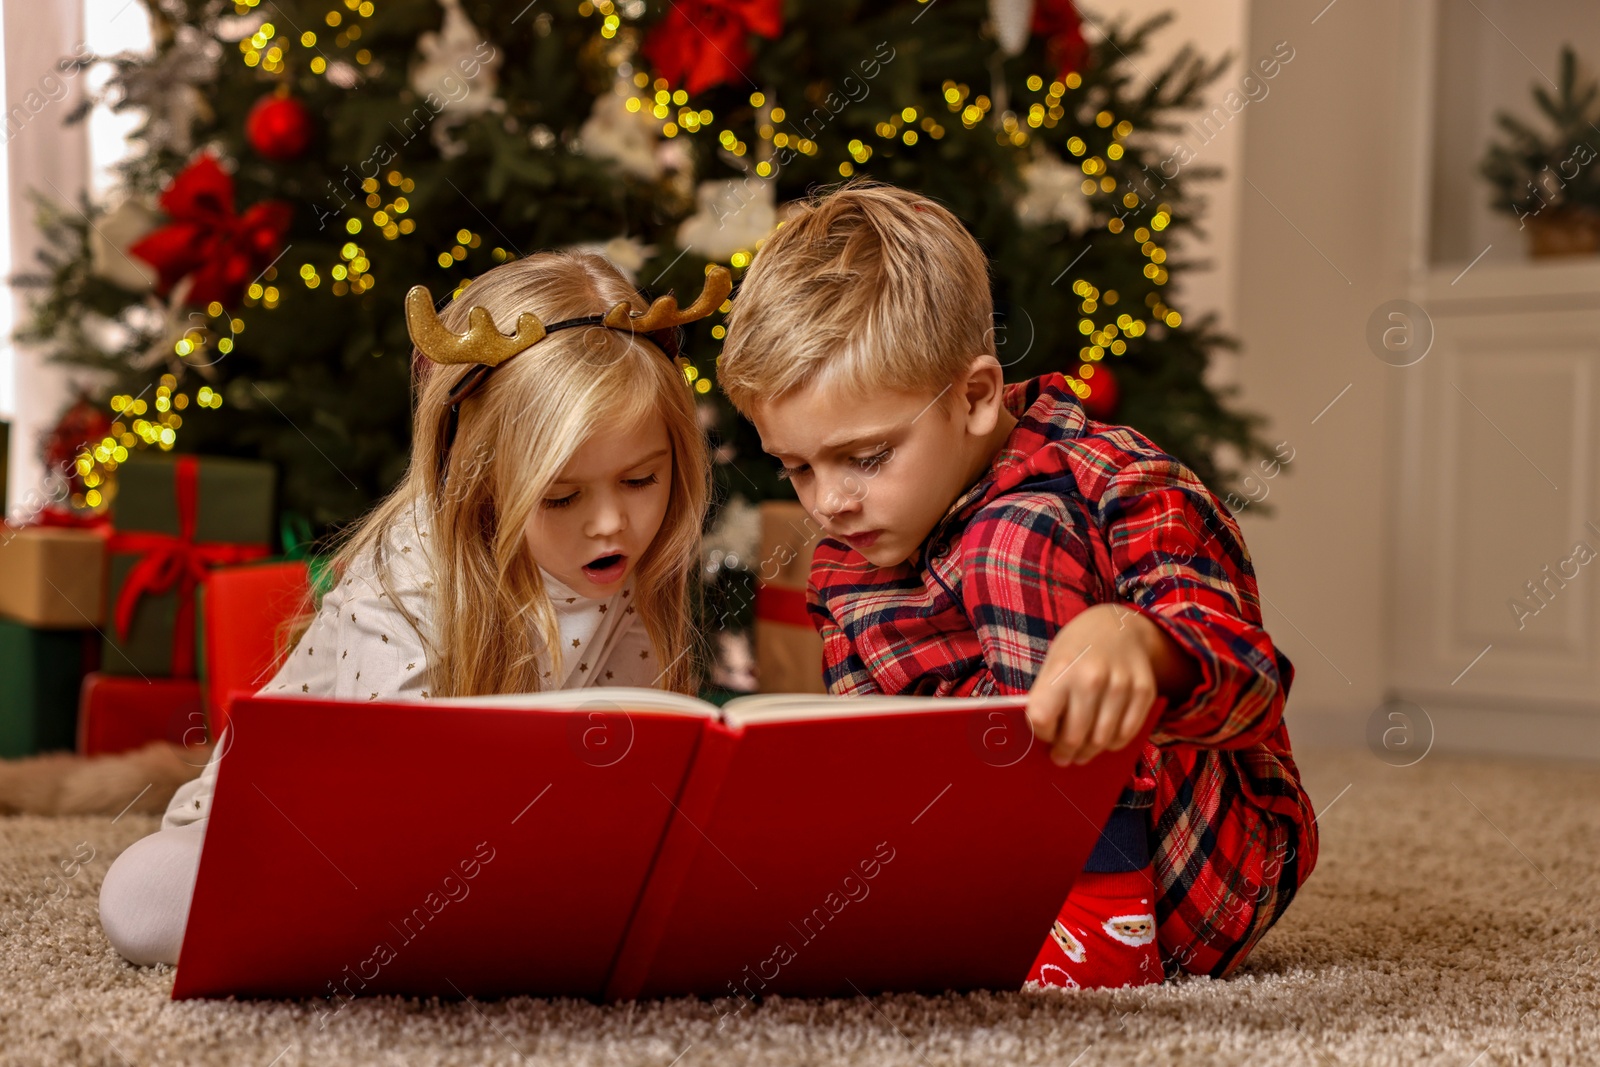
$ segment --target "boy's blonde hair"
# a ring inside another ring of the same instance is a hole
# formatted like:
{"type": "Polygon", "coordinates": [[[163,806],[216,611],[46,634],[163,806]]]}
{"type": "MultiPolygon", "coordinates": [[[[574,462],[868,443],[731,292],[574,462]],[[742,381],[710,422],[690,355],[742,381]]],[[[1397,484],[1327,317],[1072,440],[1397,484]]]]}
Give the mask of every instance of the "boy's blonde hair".
{"type": "MultiPolygon", "coordinates": [[[[380,580],[389,590],[384,539],[394,524],[409,521],[413,505],[432,531],[428,552],[434,566],[431,666],[433,696],[461,696],[541,690],[538,657],[544,651],[559,677],[562,652],[558,624],[538,568],[526,546],[523,528],[562,469],[592,432],[621,433],[656,414],[665,422],[672,450],[669,503],[659,532],[637,564],[633,602],[664,672],[656,686],[696,696],[704,650],[696,642],[690,584],[698,572],[701,532],[711,486],[710,461],[691,391],[680,368],[645,338],[596,326],[555,332],[503,366],[463,407],[442,490],[438,468],[450,390],[470,367],[434,365],[414,350],[413,364],[425,369],[415,415],[409,469],[392,493],[366,517],[335,556],[333,572],[340,576],[358,557],[375,559],[380,580]]],[[[649,305],[607,260],[589,253],[556,252],[531,255],[485,272],[438,314],[452,331],[465,332],[469,307],[484,306],[501,332],[513,333],[520,313],[533,312],[547,323],[603,312],[624,301],[641,312],[649,305]]]]}
{"type": "Polygon", "coordinates": [[[855,182],[811,199],[766,241],[743,279],[727,321],[727,336],[717,371],[718,382],[735,408],[748,417],[755,405],[809,385],[871,393],[883,390],[942,392],[979,354],[995,355],[988,263],[980,247],[951,212],[920,194],[883,184],[855,182]]]}

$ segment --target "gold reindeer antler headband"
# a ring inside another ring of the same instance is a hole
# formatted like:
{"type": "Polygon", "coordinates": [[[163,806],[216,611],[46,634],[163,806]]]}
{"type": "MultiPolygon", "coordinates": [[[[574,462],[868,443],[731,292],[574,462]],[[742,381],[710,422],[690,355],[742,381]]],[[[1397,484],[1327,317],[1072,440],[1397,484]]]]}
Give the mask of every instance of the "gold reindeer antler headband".
{"type": "Polygon", "coordinates": [[[654,300],[645,312],[633,312],[628,302],[619,302],[606,313],[579,317],[545,325],[533,313],[520,314],[514,334],[507,336],[497,329],[488,310],[478,305],[469,309],[467,332],[459,335],[443,325],[436,313],[432,296],[425,286],[415,285],[406,296],[406,313],[409,334],[418,351],[433,362],[445,365],[473,364],[448,394],[448,417],[439,458],[438,484],[442,490],[448,468],[448,458],[456,435],[461,404],[483,387],[488,378],[500,366],[555,331],[582,326],[600,327],[627,333],[645,335],[675,363],[678,353],[677,328],[712,314],[728,297],[732,288],[732,277],[726,268],[716,264],[708,269],[702,292],[689,307],[681,309],[671,293],[654,300]]]}
{"type": "Polygon", "coordinates": [[[457,334],[445,327],[437,316],[431,294],[424,285],[413,286],[406,297],[407,326],[415,346],[427,358],[441,364],[478,364],[495,368],[556,330],[580,326],[601,326],[618,331],[653,336],[708,316],[727,299],[732,287],[731,274],[722,266],[710,267],[701,294],[688,308],[680,309],[674,295],[658,297],[645,312],[633,312],[628,302],[619,302],[606,313],[575,318],[546,326],[533,313],[520,314],[515,331],[510,337],[497,330],[487,309],[475,306],[468,311],[468,328],[465,334],[457,334]]]}

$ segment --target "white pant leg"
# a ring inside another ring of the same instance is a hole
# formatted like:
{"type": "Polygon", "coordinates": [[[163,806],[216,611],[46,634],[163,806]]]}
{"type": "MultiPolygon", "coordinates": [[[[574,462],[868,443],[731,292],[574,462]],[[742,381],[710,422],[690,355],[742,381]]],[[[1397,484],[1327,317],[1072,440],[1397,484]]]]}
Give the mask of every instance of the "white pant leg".
{"type": "Polygon", "coordinates": [[[114,948],[128,961],[140,965],[178,961],[196,879],[207,819],[185,825],[164,829],[138,840],[115,859],[105,877],[99,896],[99,911],[103,929],[114,948]]]}

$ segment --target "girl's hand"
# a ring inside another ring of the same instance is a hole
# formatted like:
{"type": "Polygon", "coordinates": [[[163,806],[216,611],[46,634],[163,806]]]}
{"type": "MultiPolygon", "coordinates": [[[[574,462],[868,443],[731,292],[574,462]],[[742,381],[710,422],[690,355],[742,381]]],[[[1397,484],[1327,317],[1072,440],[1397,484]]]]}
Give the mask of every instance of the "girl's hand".
{"type": "Polygon", "coordinates": [[[1028,697],[1027,716],[1035,735],[1051,747],[1051,758],[1059,765],[1085,763],[1103,751],[1123,748],[1137,738],[1158,693],[1178,699],[1192,691],[1200,676],[1193,659],[1148,617],[1121,604],[1103,603],[1086,608],[1061,629],[1052,643],[1028,697]]]}

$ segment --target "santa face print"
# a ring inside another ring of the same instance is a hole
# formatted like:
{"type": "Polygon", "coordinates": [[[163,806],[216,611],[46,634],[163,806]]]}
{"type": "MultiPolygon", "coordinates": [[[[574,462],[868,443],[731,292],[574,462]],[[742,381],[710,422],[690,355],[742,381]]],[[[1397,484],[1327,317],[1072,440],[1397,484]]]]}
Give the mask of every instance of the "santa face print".
{"type": "Polygon", "coordinates": [[[1126,945],[1133,946],[1144,946],[1155,939],[1155,916],[1147,914],[1113,916],[1102,923],[1105,934],[1126,945]]]}
{"type": "Polygon", "coordinates": [[[1041,967],[1038,980],[1043,984],[1056,986],[1064,988],[1080,988],[1079,984],[1066,970],[1055,964],[1045,964],[1041,967]]]}
{"type": "Polygon", "coordinates": [[[1052,931],[1052,936],[1066,957],[1074,963],[1083,963],[1086,957],[1085,948],[1079,939],[1071,933],[1063,923],[1058,920],[1054,925],[1052,931]]]}

